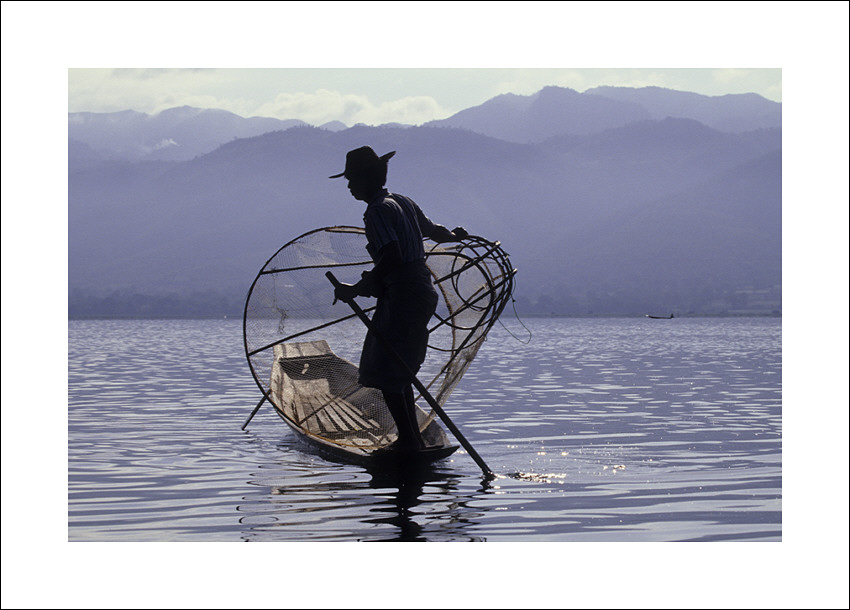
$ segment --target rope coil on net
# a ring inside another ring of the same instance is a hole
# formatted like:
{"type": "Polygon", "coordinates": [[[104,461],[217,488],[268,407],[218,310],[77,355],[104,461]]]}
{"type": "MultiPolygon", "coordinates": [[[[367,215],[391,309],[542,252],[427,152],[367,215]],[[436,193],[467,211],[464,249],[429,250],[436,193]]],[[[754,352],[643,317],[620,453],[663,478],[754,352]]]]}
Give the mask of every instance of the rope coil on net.
{"type": "MultiPolygon", "coordinates": [[[[327,227],[308,232],[284,245],[267,261],[252,283],[245,305],[243,327],[245,353],[255,382],[285,422],[304,434],[322,442],[369,453],[396,440],[395,424],[378,390],[359,385],[357,364],[367,328],[346,308],[333,305],[333,289],[324,274],[329,270],[342,282],[356,284],[362,273],[374,265],[366,250],[365,230],[355,227],[327,227]]],[[[514,270],[500,244],[471,235],[460,242],[439,244],[426,241],[426,260],[440,303],[430,325],[427,357],[417,376],[440,406],[444,405],[477,353],[479,347],[509,301],[514,288],[514,270]]],[[[434,417],[433,411],[417,408],[420,428],[425,436],[434,417]]],[[[357,301],[367,314],[374,310],[375,299],[362,298],[357,301]]]]}

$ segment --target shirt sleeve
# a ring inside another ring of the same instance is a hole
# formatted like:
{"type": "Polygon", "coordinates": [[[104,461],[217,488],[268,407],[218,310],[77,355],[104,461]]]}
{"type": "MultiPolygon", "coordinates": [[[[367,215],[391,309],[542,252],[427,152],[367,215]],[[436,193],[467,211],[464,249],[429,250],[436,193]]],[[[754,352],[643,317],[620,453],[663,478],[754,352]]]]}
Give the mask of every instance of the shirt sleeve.
{"type": "Polygon", "coordinates": [[[365,220],[367,239],[371,247],[371,251],[376,254],[386,245],[394,241],[400,241],[399,237],[396,231],[396,224],[394,216],[394,211],[386,205],[379,204],[377,205],[370,205],[365,216],[365,220]]]}
{"type": "Polygon", "coordinates": [[[424,213],[418,205],[413,200],[409,200],[415,211],[420,230],[424,237],[430,237],[433,233],[435,225],[424,213]]]}

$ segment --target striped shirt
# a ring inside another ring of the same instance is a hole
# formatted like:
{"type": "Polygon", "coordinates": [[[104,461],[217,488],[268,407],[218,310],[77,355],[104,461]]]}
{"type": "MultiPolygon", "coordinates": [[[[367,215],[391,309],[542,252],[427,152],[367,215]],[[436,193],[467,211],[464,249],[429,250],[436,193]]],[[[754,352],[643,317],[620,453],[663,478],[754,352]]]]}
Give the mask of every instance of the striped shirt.
{"type": "Polygon", "coordinates": [[[410,262],[424,259],[425,255],[423,243],[423,237],[431,235],[435,225],[429,220],[414,201],[402,195],[392,194],[385,190],[369,202],[364,217],[365,232],[368,242],[367,249],[372,257],[377,263],[377,255],[384,246],[394,241],[398,243],[401,254],[402,262],[410,262]]]}

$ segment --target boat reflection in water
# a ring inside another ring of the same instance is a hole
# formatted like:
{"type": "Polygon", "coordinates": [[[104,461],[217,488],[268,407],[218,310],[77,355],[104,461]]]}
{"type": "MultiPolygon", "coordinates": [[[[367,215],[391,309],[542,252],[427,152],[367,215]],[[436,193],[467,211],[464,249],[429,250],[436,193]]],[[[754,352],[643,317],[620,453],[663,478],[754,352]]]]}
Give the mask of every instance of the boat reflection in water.
{"type": "MultiPolygon", "coordinates": [[[[302,472],[297,481],[268,487],[259,486],[257,497],[246,497],[247,502],[238,507],[245,541],[269,541],[352,540],[350,533],[354,529],[362,532],[357,541],[487,541],[475,533],[483,511],[470,506],[474,500],[483,498],[492,489],[486,476],[479,479],[480,487],[476,490],[463,489],[475,478],[454,472],[448,460],[436,463],[394,467],[383,464],[381,468],[367,468],[353,472],[351,466],[337,465],[321,460],[314,464],[312,473],[302,472]],[[322,463],[326,467],[321,471],[317,470],[322,463]]],[[[291,464],[282,464],[279,474],[285,477],[291,476],[291,464]]],[[[267,480],[269,473],[263,472],[261,477],[267,480]]]]}

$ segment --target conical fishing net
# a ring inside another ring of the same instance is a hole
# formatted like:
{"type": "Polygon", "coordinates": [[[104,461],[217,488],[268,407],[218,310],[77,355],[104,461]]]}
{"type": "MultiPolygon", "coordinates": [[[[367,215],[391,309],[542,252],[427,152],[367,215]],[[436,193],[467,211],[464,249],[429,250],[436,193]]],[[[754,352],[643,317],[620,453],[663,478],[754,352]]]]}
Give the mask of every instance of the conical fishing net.
{"type": "MultiPolygon", "coordinates": [[[[263,267],[252,284],[246,301],[243,322],[245,352],[255,381],[280,416],[292,427],[321,444],[367,453],[392,443],[397,437],[395,425],[379,390],[359,385],[357,365],[367,328],[346,303],[334,302],[334,289],[325,272],[331,271],[340,282],[354,284],[374,265],[366,250],[365,230],[353,227],[327,227],[307,233],[284,245],[263,267]]],[[[499,244],[472,236],[460,242],[440,244],[425,241],[426,259],[440,301],[430,324],[429,349],[417,377],[441,408],[445,404],[512,295],[514,270],[499,244]]],[[[432,433],[433,410],[417,396],[419,425],[427,444],[432,433]]],[[[369,316],[376,299],[361,297],[356,302],[369,316]]]]}

